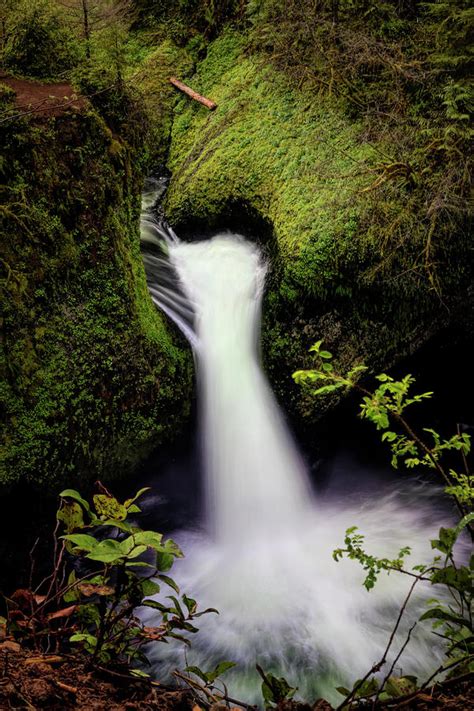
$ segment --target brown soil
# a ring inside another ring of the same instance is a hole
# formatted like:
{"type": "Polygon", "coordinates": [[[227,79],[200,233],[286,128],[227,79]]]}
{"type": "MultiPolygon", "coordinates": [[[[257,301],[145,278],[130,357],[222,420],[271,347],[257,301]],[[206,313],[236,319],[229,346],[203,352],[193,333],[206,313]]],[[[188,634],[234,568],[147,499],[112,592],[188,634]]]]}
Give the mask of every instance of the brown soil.
{"type": "Polygon", "coordinates": [[[467,678],[451,685],[449,683],[445,686],[440,685],[437,689],[434,690],[432,695],[428,693],[421,694],[415,699],[408,703],[391,708],[402,708],[408,711],[474,711],[474,687],[472,678],[467,678]]]}
{"type": "Polygon", "coordinates": [[[30,80],[16,78],[0,73],[0,82],[11,88],[16,94],[16,106],[21,114],[33,114],[46,117],[57,116],[69,110],[80,111],[86,104],[86,99],[78,95],[69,83],[58,83],[48,84],[30,80]]]}
{"type": "MultiPolygon", "coordinates": [[[[203,705],[210,711],[230,711],[224,704],[203,704],[187,689],[172,689],[152,684],[146,680],[135,679],[125,670],[120,671],[88,667],[80,656],[44,655],[21,649],[16,642],[7,641],[0,644],[0,710],[93,711],[204,711],[203,705]]],[[[408,711],[474,711],[474,689],[471,675],[422,694],[413,699],[377,705],[377,709],[401,709],[408,711]]],[[[326,702],[321,700],[313,705],[288,702],[280,704],[276,711],[330,711],[332,707],[326,702]]],[[[232,711],[242,711],[233,707],[232,711]]]]}
{"type": "Polygon", "coordinates": [[[132,677],[125,673],[88,669],[83,661],[79,658],[44,655],[18,650],[16,643],[10,643],[11,649],[0,649],[0,711],[19,709],[33,711],[44,709],[51,711],[154,711],[192,711],[193,706],[191,694],[186,690],[169,690],[132,677]]]}

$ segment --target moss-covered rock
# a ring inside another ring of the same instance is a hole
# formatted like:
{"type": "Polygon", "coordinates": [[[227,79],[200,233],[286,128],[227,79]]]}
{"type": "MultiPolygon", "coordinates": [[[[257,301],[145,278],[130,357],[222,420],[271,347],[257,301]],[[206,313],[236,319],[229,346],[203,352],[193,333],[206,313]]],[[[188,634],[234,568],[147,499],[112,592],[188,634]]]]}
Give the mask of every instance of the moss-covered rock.
{"type": "Polygon", "coordinates": [[[192,54],[185,48],[179,46],[170,39],[164,38],[157,47],[148,53],[137,70],[139,78],[138,82],[150,121],[150,164],[154,167],[163,167],[166,162],[173,117],[173,108],[177,98],[177,93],[169,81],[169,76],[188,74],[194,66],[192,54]]]}
{"type": "Polygon", "coordinates": [[[169,161],[172,178],[166,201],[166,212],[176,229],[223,226],[244,229],[250,224],[267,225],[266,248],[273,265],[265,306],[264,349],[268,369],[280,394],[285,394],[285,402],[305,418],[316,414],[314,399],[308,400],[291,382],[291,372],[305,363],[304,353],[314,340],[322,337],[336,354],[342,368],[360,359],[375,367],[386,367],[401,355],[412,351],[444,324],[456,318],[469,277],[468,242],[464,232],[453,230],[449,240],[431,245],[430,257],[424,258],[430,225],[422,222],[416,201],[422,199],[407,163],[390,167],[393,147],[368,141],[362,124],[349,118],[340,100],[330,96],[320,97],[305,89],[292,85],[287,76],[273,67],[266,56],[249,52],[244,36],[229,29],[209,46],[206,57],[189,80],[194,89],[218,102],[215,113],[183,97],[176,106],[169,161]]]}
{"type": "Polygon", "coordinates": [[[0,482],[1,491],[22,480],[51,492],[62,484],[80,485],[94,478],[108,478],[129,472],[150,449],[170,436],[189,409],[191,369],[190,357],[178,335],[170,332],[148,296],[140,253],[138,227],[145,152],[144,137],[146,121],[138,106],[129,101],[118,120],[107,122],[90,104],[79,113],[67,112],[45,119],[29,116],[0,124],[6,159],[1,165],[6,191],[1,209],[3,239],[1,253],[3,316],[3,360],[2,399],[7,424],[3,431],[3,458],[0,482]]]}

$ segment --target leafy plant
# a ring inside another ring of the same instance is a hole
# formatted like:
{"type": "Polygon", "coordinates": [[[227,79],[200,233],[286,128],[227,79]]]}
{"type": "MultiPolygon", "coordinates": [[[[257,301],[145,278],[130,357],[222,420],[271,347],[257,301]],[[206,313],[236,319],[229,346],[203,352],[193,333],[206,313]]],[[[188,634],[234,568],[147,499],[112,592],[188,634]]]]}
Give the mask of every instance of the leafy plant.
{"type": "Polygon", "coordinates": [[[435,557],[431,565],[414,565],[410,571],[403,566],[403,559],[411,553],[409,548],[402,549],[397,560],[380,559],[364,551],[364,536],[354,526],[346,531],[345,548],[336,549],[333,554],[334,560],[339,560],[345,556],[360,563],[367,572],[364,584],[368,591],[372,589],[381,570],[393,571],[413,577],[413,582],[402,605],[382,658],[369,670],[364,678],[355,682],[352,691],[340,686],[337,690],[346,697],[340,707],[350,708],[352,703],[367,698],[383,701],[400,696],[413,695],[428,687],[430,683],[440,675],[447,672],[466,673],[474,670],[473,586],[474,570],[474,555],[467,566],[457,564],[453,553],[454,547],[462,531],[474,517],[473,512],[465,517],[453,528],[440,528],[439,539],[430,541],[433,548],[444,555],[435,557]],[[427,581],[434,585],[440,585],[449,591],[449,597],[443,596],[443,600],[449,599],[449,603],[435,599],[431,600],[429,608],[420,616],[419,621],[433,620],[433,632],[446,640],[446,656],[444,661],[420,687],[415,676],[394,676],[393,672],[397,662],[408,644],[416,622],[411,627],[406,638],[382,682],[373,676],[384,666],[410,599],[419,581],[427,581]]]}
{"type": "Polygon", "coordinates": [[[215,668],[209,671],[205,672],[196,666],[187,666],[184,671],[192,673],[198,677],[202,681],[207,685],[213,685],[217,678],[231,668],[235,666],[235,663],[233,662],[224,661],[215,666],[215,668]]]}
{"type": "Polygon", "coordinates": [[[298,688],[291,687],[285,678],[280,678],[268,672],[264,672],[262,668],[258,665],[255,667],[262,678],[262,693],[266,708],[272,708],[283,702],[291,700],[296,692],[298,688]]]}
{"type": "MultiPolygon", "coordinates": [[[[91,663],[108,663],[114,660],[130,663],[147,661],[142,648],[151,642],[163,642],[173,638],[190,643],[185,634],[199,631],[192,622],[202,615],[215,610],[198,611],[196,601],[180,593],[178,585],[167,574],[176,558],[183,555],[176,543],[156,532],[142,529],[130,520],[130,516],[141,512],[137,500],[149,489],[142,489],[133,497],[121,503],[100,484],[100,492],[94,495],[91,504],[72,488],[61,492],[55,534],[55,552],[52,572],[38,586],[16,591],[8,601],[8,634],[38,649],[54,647],[58,651],[71,644],[79,646],[90,658],[91,663]],[[148,627],[137,614],[138,607],[147,607],[159,612],[159,623],[148,627]],[[160,593],[163,584],[175,593],[158,600],[149,598],[160,593]]],[[[143,676],[144,672],[133,670],[133,674],[143,676]]]]}
{"type": "MultiPolygon", "coordinates": [[[[362,374],[368,370],[365,365],[357,365],[345,374],[338,373],[334,368],[331,352],[322,349],[322,341],[318,341],[309,350],[315,354],[316,360],[315,368],[296,371],[293,375],[295,382],[309,388],[313,395],[328,394],[340,389],[349,390],[354,389],[362,394],[360,416],[372,422],[378,430],[383,430],[382,441],[389,444],[392,456],[392,465],[397,468],[400,461],[409,469],[424,467],[435,470],[445,483],[445,490],[455,501],[462,516],[468,514],[473,501],[473,488],[474,478],[468,467],[466,458],[471,448],[471,440],[468,434],[459,431],[450,437],[444,438],[432,428],[423,428],[424,435],[416,433],[404,416],[404,412],[407,407],[433,397],[432,391],[412,395],[411,387],[415,381],[414,376],[408,375],[397,381],[385,373],[375,376],[379,384],[372,392],[362,386],[359,381],[362,374]],[[460,453],[464,471],[457,471],[445,463],[443,457],[449,452],[460,453]],[[314,388],[315,382],[320,386],[314,388]]],[[[473,531],[469,521],[467,527],[472,536],[473,531]]]]}
{"type": "Polygon", "coordinates": [[[440,528],[438,538],[431,541],[432,549],[438,552],[431,565],[417,564],[408,569],[405,562],[411,552],[410,547],[402,547],[395,559],[380,558],[367,552],[364,546],[365,538],[355,525],[347,529],[343,547],[335,549],[332,555],[337,562],[345,557],[358,561],[367,573],[363,585],[370,592],[382,571],[412,576],[412,584],[402,605],[382,658],[349,690],[341,687],[337,690],[346,697],[338,708],[346,708],[368,699],[385,701],[395,697],[415,695],[424,689],[442,673],[467,672],[474,670],[474,637],[473,616],[474,594],[474,555],[466,566],[455,561],[454,548],[463,531],[468,530],[473,537],[473,477],[469,469],[467,458],[471,444],[469,435],[459,431],[447,439],[431,428],[422,428],[428,437],[415,431],[405,417],[406,408],[432,397],[432,392],[412,394],[411,387],[415,380],[410,374],[398,381],[386,374],[376,375],[377,387],[371,391],[360,384],[359,379],[368,368],[358,365],[345,374],[338,373],[332,363],[332,353],[322,349],[322,342],[318,341],[310,350],[315,354],[316,360],[315,369],[296,371],[293,376],[296,382],[310,389],[314,395],[324,395],[340,389],[355,389],[363,395],[360,413],[361,417],[369,420],[382,432],[381,439],[389,444],[392,456],[392,464],[396,469],[401,461],[407,469],[422,467],[434,470],[444,480],[446,493],[455,500],[461,517],[456,526],[449,528],[440,528]],[[449,594],[432,601],[429,609],[422,614],[419,621],[432,620],[435,633],[446,641],[446,656],[441,666],[420,687],[416,678],[408,676],[395,677],[393,673],[396,664],[408,643],[415,623],[410,629],[406,639],[387,673],[381,682],[374,676],[385,664],[408,603],[416,587],[421,580],[438,586],[449,594]],[[445,463],[444,458],[447,453],[460,453],[464,471],[457,471],[445,463]]]}
{"type": "Polygon", "coordinates": [[[198,700],[207,704],[209,703],[218,705],[225,701],[227,703],[232,700],[228,697],[226,686],[222,683],[223,689],[219,688],[216,683],[224,673],[236,665],[230,661],[222,661],[215,666],[212,670],[204,671],[200,667],[191,665],[186,667],[183,672],[177,671],[174,672],[175,677],[186,684],[196,695],[198,700]]]}
{"type": "Polygon", "coordinates": [[[403,561],[405,557],[409,555],[411,551],[410,547],[404,547],[400,550],[396,559],[378,558],[372,555],[367,554],[363,548],[364,540],[363,534],[357,533],[358,527],[354,526],[346,530],[344,542],[346,548],[338,548],[333,551],[333,557],[336,562],[346,556],[350,559],[358,561],[367,573],[367,575],[363,583],[368,591],[373,588],[379,574],[383,570],[387,571],[394,570],[399,571],[403,569],[403,561]]]}

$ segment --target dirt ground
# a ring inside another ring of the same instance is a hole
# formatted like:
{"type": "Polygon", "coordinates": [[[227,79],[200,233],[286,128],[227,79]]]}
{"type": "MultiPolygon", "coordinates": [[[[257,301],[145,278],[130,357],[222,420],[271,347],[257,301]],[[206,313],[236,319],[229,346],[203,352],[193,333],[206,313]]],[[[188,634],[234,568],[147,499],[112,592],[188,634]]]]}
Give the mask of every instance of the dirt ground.
{"type": "Polygon", "coordinates": [[[46,709],[50,711],[68,710],[96,711],[192,711],[193,705],[190,692],[186,690],[174,691],[159,687],[153,687],[148,683],[119,672],[107,672],[97,668],[89,670],[80,659],[54,655],[43,655],[19,650],[13,642],[10,649],[0,649],[0,710],[25,709],[32,711],[38,709],[46,709]]]}
{"type": "MultiPolygon", "coordinates": [[[[77,656],[44,655],[21,649],[16,642],[5,642],[0,645],[0,710],[93,711],[204,711],[197,698],[187,689],[171,689],[134,678],[126,671],[106,670],[98,667],[88,668],[84,660],[77,656]]],[[[474,711],[474,688],[471,676],[467,678],[400,704],[377,705],[377,709],[394,708],[409,711],[474,711]]],[[[313,706],[291,702],[282,703],[277,711],[330,711],[332,706],[320,700],[313,706]]],[[[227,706],[202,704],[210,711],[228,711],[227,706]]],[[[240,711],[234,708],[230,711],[240,711]]]]}
{"type": "Polygon", "coordinates": [[[16,94],[16,106],[22,114],[33,114],[47,117],[56,116],[68,110],[79,111],[85,106],[86,100],[78,95],[69,83],[58,83],[48,84],[30,80],[16,78],[0,73],[0,82],[10,87],[16,94]]]}

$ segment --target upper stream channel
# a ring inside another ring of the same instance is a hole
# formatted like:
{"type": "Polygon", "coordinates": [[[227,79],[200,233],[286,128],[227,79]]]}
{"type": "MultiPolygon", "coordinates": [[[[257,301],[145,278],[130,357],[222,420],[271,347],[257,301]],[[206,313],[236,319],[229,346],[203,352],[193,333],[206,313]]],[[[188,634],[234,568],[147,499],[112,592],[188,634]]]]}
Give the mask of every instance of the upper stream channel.
{"type": "MultiPolygon", "coordinates": [[[[440,512],[435,488],[405,480],[379,482],[376,488],[362,484],[354,495],[354,476],[347,478],[348,459],[341,456],[336,464],[338,484],[318,493],[259,362],[261,303],[265,285],[266,265],[257,245],[232,232],[221,232],[201,241],[183,242],[153,213],[156,192],[145,194],[142,221],[142,245],[150,292],[155,303],[177,324],[191,344],[196,364],[198,395],[198,445],[171,470],[176,491],[196,477],[193,490],[203,492],[198,506],[182,505],[187,515],[175,518],[173,536],[186,555],[171,571],[182,591],[198,601],[200,608],[216,607],[220,615],[208,614],[198,620],[199,633],[189,636],[192,646],[185,650],[183,644],[154,645],[153,662],[156,677],[163,681],[175,669],[195,665],[206,671],[225,660],[237,663],[223,678],[230,695],[249,703],[261,700],[261,681],[255,669],[256,663],[299,688],[296,696],[308,699],[323,695],[337,705],[342,699],[334,687],[351,686],[381,658],[412,580],[406,575],[384,574],[370,593],[363,587],[364,573],[357,561],[333,561],[332,550],[343,545],[345,529],[355,524],[366,537],[365,549],[376,555],[395,557],[402,546],[411,546],[413,564],[433,560],[429,540],[448,516],[440,512]]],[[[439,659],[429,622],[418,624],[395,669],[417,675],[428,675],[439,659]]],[[[409,628],[434,590],[421,586],[410,602],[382,675],[399,652],[409,628]]],[[[160,497],[148,500],[146,514],[153,519],[153,507],[160,510],[160,497]]]]}

